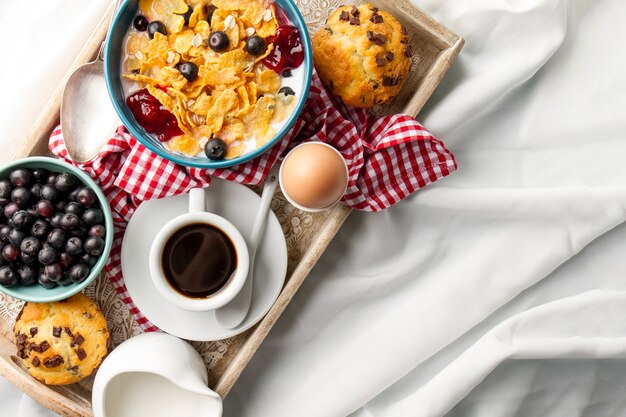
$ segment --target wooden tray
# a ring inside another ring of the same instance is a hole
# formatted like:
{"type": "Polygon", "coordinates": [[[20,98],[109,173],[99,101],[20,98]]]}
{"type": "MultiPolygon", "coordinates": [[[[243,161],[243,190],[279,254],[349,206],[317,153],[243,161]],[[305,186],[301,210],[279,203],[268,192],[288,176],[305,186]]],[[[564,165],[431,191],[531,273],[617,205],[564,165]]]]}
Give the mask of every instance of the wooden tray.
{"type": "MultiPolygon", "coordinates": [[[[227,340],[193,344],[205,360],[209,373],[209,385],[222,396],[226,396],[254,354],[325,250],[351,211],[342,205],[320,214],[305,213],[293,208],[279,192],[272,203],[272,208],[283,226],[289,251],[287,281],[277,301],[265,318],[256,326],[242,334],[227,340]]],[[[410,43],[415,53],[412,71],[400,95],[386,108],[384,112],[402,112],[416,116],[445,74],[464,44],[463,39],[432,19],[408,0],[371,0],[372,4],[395,15],[408,29],[412,37],[410,43]]],[[[14,319],[22,306],[21,302],[0,293],[0,374],[43,405],[64,416],[91,416],[91,379],[73,385],[57,387],[46,386],[34,380],[19,366],[12,334],[14,319]]],[[[113,8],[111,7],[96,28],[65,77],[57,88],[14,158],[48,154],[47,145],[49,134],[58,122],[60,105],[63,88],[72,71],[95,56],[105,35],[113,8]]],[[[97,300],[106,315],[114,347],[131,336],[141,332],[108,280],[101,278],[85,290],[87,295],[97,300]]],[[[330,12],[342,4],[358,2],[339,0],[296,0],[312,34],[321,27],[330,12]]]]}

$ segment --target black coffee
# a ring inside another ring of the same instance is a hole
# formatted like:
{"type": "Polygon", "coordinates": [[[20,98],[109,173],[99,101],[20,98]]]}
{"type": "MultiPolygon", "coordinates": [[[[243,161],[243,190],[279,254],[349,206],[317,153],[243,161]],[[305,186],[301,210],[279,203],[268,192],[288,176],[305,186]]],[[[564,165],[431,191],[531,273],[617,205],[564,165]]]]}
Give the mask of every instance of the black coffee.
{"type": "Polygon", "coordinates": [[[221,230],[213,226],[202,223],[196,223],[184,227],[175,232],[166,243],[162,255],[162,266],[165,277],[173,288],[183,295],[193,298],[204,298],[216,292],[226,285],[237,266],[237,255],[233,244],[229,237],[221,230]]]}

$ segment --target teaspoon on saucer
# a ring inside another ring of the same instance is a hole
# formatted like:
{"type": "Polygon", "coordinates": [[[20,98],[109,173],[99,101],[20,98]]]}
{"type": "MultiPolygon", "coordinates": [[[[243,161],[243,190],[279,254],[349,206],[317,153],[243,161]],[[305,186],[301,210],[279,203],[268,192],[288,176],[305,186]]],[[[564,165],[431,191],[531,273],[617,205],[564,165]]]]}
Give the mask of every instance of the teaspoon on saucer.
{"type": "Polygon", "coordinates": [[[243,287],[234,299],[224,306],[215,311],[215,318],[218,324],[226,328],[231,329],[236,327],[242,323],[246,317],[250,308],[252,295],[254,272],[255,255],[264,232],[268,217],[271,202],[278,185],[278,169],[274,168],[267,177],[262,191],[261,202],[254,223],[248,246],[249,258],[249,270],[248,275],[243,287]]]}

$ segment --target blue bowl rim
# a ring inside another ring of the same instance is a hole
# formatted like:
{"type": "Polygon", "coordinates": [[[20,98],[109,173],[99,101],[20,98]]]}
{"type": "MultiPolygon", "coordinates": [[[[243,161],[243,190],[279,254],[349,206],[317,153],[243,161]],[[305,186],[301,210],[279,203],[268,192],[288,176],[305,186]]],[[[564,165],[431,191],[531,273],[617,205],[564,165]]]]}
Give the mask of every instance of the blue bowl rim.
{"type": "MultiPolygon", "coordinates": [[[[154,144],[151,140],[144,137],[145,133],[137,127],[137,121],[128,119],[122,109],[122,104],[116,101],[112,81],[113,76],[109,70],[109,66],[115,58],[112,54],[110,46],[111,34],[120,23],[123,13],[127,11],[127,7],[131,0],[124,0],[115,14],[107,36],[104,51],[104,70],[107,88],[114,107],[123,124],[135,138],[154,153],[168,160],[180,165],[198,168],[211,169],[231,167],[248,161],[261,155],[276,145],[293,126],[301,113],[307,100],[312,80],[313,61],[312,54],[312,47],[306,24],[298,8],[292,0],[280,0],[288,5],[296,21],[294,23],[301,33],[305,54],[304,64],[305,68],[305,85],[299,102],[290,119],[274,137],[274,138],[255,150],[234,159],[214,161],[208,159],[195,161],[190,157],[176,154],[154,144]]],[[[119,62],[115,64],[119,66],[119,62]]]]}
{"type": "Polygon", "coordinates": [[[97,262],[91,269],[89,276],[82,283],[75,283],[65,287],[58,287],[50,290],[51,296],[45,299],[34,297],[21,293],[18,289],[27,288],[32,288],[23,286],[13,287],[5,287],[0,284],[0,291],[14,298],[29,302],[41,303],[58,301],[71,297],[86,288],[100,273],[104,267],[109,257],[113,242],[114,228],[111,211],[107,200],[104,194],[100,188],[88,174],[76,167],[65,162],[51,157],[34,156],[13,161],[10,163],[0,168],[0,178],[5,176],[10,170],[24,165],[25,163],[34,164],[49,164],[61,167],[77,175],[83,183],[93,189],[96,194],[105,215],[105,227],[107,231],[105,238],[105,247],[97,262]],[[65,291],[54,291],[59,288],[67,290],[65,291]]]}

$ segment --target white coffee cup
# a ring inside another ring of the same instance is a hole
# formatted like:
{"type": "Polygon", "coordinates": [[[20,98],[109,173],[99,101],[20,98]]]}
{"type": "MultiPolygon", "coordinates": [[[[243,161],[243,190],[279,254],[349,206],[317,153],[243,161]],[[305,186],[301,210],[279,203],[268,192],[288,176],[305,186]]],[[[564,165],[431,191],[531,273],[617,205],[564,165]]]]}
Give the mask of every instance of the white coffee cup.
{"type": "Polygon", "coordinates": [[[231,301],[241,289],[247,277],[249,268],[249,254],[246,242],[240,233],[234,225],[222,217],[212,213],[206,212],[205,190],[201,188],[195,188],[189,192],[189,212],[179,216],[166,223],[159,232],[152,244],[150,252],[149,263],[150,272],[153,283],[160,294],[171,303],[183,309],[191,311],[205,311],[218,309],[231,301]],[[216,292],[204,298],[194,298],[183,295],[171,286],[164,274],[162,263],[164,247],[172,235],[185,226],[198,223],[206,224],[221,230],[231,241],[235,250],[237,262],[235,270],[226,284],[216,292]]]}

